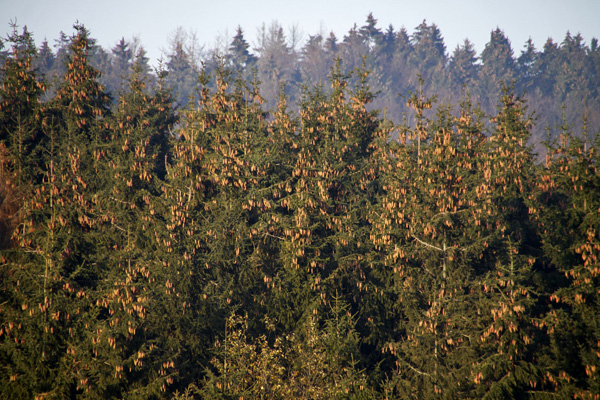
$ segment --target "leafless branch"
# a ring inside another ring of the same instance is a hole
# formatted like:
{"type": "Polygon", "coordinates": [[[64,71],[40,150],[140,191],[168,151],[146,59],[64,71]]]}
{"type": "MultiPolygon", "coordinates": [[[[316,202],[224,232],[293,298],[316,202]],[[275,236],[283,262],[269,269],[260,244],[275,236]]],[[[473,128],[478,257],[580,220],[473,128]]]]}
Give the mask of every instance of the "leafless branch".
{"type": "Polygon", "coordinates": [[[429,247],[439,251],[444,252],[444,250],[443,249],[433,245],[427,243],[421,240],[415,236],[416,235],[411,234],[411,237],[415,239],[417,241],[423,245],[427,247],[429,247]]]}

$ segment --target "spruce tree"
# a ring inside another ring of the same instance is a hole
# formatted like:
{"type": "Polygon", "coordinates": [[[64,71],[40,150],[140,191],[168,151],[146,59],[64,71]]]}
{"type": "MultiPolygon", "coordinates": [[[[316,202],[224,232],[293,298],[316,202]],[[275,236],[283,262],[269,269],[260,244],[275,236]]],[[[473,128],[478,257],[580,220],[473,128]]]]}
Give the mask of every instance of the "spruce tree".
{"type": "Polygon", "coordinates": [[[558,139],[547,142],[548,154],[536,186],[536,197],[530,208],[539,227],[544,256],[548,264],[547,271],[554,278],[548,294],[553,305],[548,312],[546,320],[551,341],[549,346],[551,363],[548,373],[548,379],[557,392],[564,396],[571,396],[584,398],[596,396],[600,392],[597,383],[598,358],[593,356],[598,350],[597,308],[598,264],[598,240],[596,230],[598,215],[596,202],[598,189],[597,153],[599,147],[584,133],[584,139],[574,135],[570,126],[563,121],[558,139]]]}
{"type": "Polygon", "coordinates": [[[365,22],[365,25],[360,28],[359,33],[368,43],[372,46],[376,45],[380,43],[383,35],[380,29],[376,27],[377,23],[377,19],[375,19],[372,13],[369,13],[365,22]]]}
{"type": "Polygon", "coordinates": [[[7,396],[31,397],[43,394],[58,397],[71,397],[87,388],[90,371],[95,368],[88,352],[88,333],[97,317],[95,289],[104,272],[99,231],[102,222],[94,194],[100,183],[97,173],[98,162],[105,154],[100,140],[106,124],[102,119],[108,112],[108,99],[97,82],[98,72],[88,65],[87,54],[89,39],[85,27],[76,25],[76,34],[71,42],[70,55],[66,73],[56,96],[49,105],[42,122],[42,131],[45,135],[44,164],[38,173],[42,177],[33,187],[23,206],[22,226],[15,236],[15,249],[6,254],[3,268],[8,277],[3,293],[9,305],[4,312],[9,329],[4,330],[3,352],[4,376],[10,377],[10,384],[4,386],[7,396]]]}
{"type": "Polygon", "coordinates": [[[189,101],[192,94],[193,94],[197,71],[192,59],[191,54],[186,50],[185,36],[180,35],[175,37],[174,41],[166,62],[166,72],[168,72],[165,81],[174,94],[177,101],[177,106],[181,108],[185,107],[189,101]]]}
{"type": "Polygon", "coordinates": [[[55,55],[49,45],[47,40],[44,40],[38,50],[38,56],[34,63],[39,70],[42,75],[48,74],[52,69],[55,59],[55,55]]]}
{"type": "Polygon", "coordinates": [[[461,89],[464,87],[472,87],[477,80],[478,70],[476,51],[475,50],[472,43],[466,39],[462,46],[457,46],[450,59],[447,69],[447,73],[453,90],[461,89]]]}
{"type": "Polygon", "coordinates": [[[42,106],[40,100],[45,90],[45,85],[34,66],[37,52],[31,33],[25,28],[21,34],[17,32],[17,26],[14,24],[12,33],[7,40],[11,45],[12,54],[7,58],[0,71],[1,82],[0,91],[0,140],[8,152],[8,156],[20,182],[27,183],[36,178],[35,172],[31,170],[30,165],[37,164],[38,168],[42,166],[40,160],[42,156],[43,136],[40,130],[42,106]]]}
{"type": "Polygon", "coordinates": [[[209,81],[205,74],[200,75],[196,106],[185,109],[178,140],[173,149],[173,163],[168,167],[163,197],[164,221],[157,236],[168,267],[180,273],[180,282],[194,282],[187,290],[192,315],[196,315],[197,330],[204,333],[199,340],[207,340],[204,350],[218,337],[222,336],[227,316],[234,310],[241,309],[249,313],[252,321],[264,312],[264,291],[269,284],[268,277],[273,275],[272,266],[276,261],[276,256],[269,253],[269,244],[277,240],[265,231],[270,220],[268,210],[274,206],[268,190],[259,190],[270,187],[268,180],[275,179],[278,165],[264,155],[269,151],[266,135],[267,122],[261,107],[257,88],[247,89],[241,84],[229,92],[230,79],[227,70],[218,69],[215,93],[211,93],[207,86],[209,81]],[[269,168],[274,174],[267,174],[264,168],[269,168]]]}
{"type": "Polygon", "coordinates": [[[426,86],[439,87],[441,83],[439,80],[446,63],[446,48],[440,31],[436,24],[428,25],[425,20],[420,25],[416,27],[414,32],[410,39],[414,50],[411,61],[415,68],[424,77],[426,86]]]}
{"type": "Polygon", "coordinates": [[[498,112],[492,121],[495,125],[491,134],[489,148],[483,167],[484,173],[483,188],[487,193],[488,204],[485,208],[496,231],[489,244],[493,257],[493,268],[483,275],[481,281],[479,306],[481,317],[477,319],[482,331],[478,341],[479,360],[473,367],[473,382],[477,384],[475,391],[478,396],[492,398],[514,396],[527,391],[545,391],[547,382],[543,372],[545,367],[540,346],[545,340],[540,303],[538,287],[542,281],[535,279],[538,239],[529,215],[528,203],[531,197],[531,181],[527,178],[534,175],[533,157],[528,143],[531,127],[524,101],[513,93],[510,87],[504,87],[498,112]]]}
{"type": "Polygon", "coordinates": [[[254,64],[257,60],[255,56],[249,52],[250,46],[245,39],[242,28],[239,25],[236,30],[236,34],[233,39],[228,50],[228,56],[233,68],[240,71],[251,69],[254,64]]]}
{"type": "Polygon", "coordinates": [[[304,84],[310,87],[316,85],[323,84],[324,80],[331,68],[334,61],[332,55],[326,50],[326,42],[320,34],[312,36],[310,36],[302,50],[301,71],[304,84]]]}
{"type": "Polygon", "coordinates": [[[517,59],[517,70],[518,82],[517,89],[522,92],[529,90],[533,87],[534,82],[536,78],[536,73],[535,66],[539,57],[539,53],[536,49],[531,38],[529,38],[519,56],[517,59]]]}
{"type": "Polygon", "coordinates": [[[479,82],[477,94],[479,95],[482,106],[486,112],[493,113],[496,104],[501,97],[501,90],[503,85],[511,85],[515,79],[516,67],[511,43],[502,30],[498,28],[491,32],[490,40],[486,45],[480,56],[482,64],[480,71],[479,82]]]}
{"type": "Polygon", "coordinates": [[[424,98],[422,91],[409,96],[409,104],[416,109],[416,128],[401,127],[401,144],[392,146],[389,163],[382,163],[383,194],[378,213],[373,213],[374,223],[373,242],[381,254],[381,268],[388,269],[390,277],[383,290],[388,293],[397,319],[394,328],[395,333],[382,348],[395,359],[397,375],[390,380],[387,387],[399,396],[419,398],[451,398],[469,390],[468,367],[474,358],[474,352],[467,338],[473,335],[473,300],[470,296],[478,272],[473,269],[473,261],[485,256],[490,227],[477,223],[475,216],[482,204],[478,198],[481,162],[479,153],[485,144],[484,127],[466,100],[459,118],[454,119],[447,108],[440,107],[435,120],[426,119],[424,112],[432,106],[432,99],[424,98]],[[423,351],[432,356],[423,357],[423,351]]]}

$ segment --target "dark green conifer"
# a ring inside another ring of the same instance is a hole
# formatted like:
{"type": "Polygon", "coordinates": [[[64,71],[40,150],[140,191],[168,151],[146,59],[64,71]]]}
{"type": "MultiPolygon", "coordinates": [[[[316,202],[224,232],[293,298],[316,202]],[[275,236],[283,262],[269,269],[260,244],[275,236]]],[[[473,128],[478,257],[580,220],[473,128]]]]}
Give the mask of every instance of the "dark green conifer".
{"type": "Polygon", "coordinates": [[[234,69],[238,70],[251,69],[254,64],[257,60],[255,56],[249,52],[250,45],[247,42],[244,37],[242,28],[239,25],[236,30],[236,34],[233,39],[230,45],[229,50],[229,56],[230,60],[233,65],[234,69]]]}
{"type": "Polygon", "coordinates": [[[41,150],[43,143],[43,136],[40,129],[42,105],[40,100],[45,90],[45,85],[34,66],[37,52],[31,33],[25,28],[21,34],[17,32],[17,26],[13,24],[13,31],[8,40],[12,47],[10,56],[6,60],[0,71],[1,82],[0,89],[0,141],[7,150],[12,169],[16,172],[19,181],[27,183],[36,177],[33,165],[42,166],[39,158],[44,156],[41,150]]]}

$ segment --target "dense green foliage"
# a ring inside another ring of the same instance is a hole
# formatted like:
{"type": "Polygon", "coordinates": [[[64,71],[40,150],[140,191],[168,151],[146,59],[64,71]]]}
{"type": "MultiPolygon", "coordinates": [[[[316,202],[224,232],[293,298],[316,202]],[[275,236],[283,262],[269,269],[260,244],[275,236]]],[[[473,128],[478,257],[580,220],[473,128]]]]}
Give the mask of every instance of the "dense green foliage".
{"type": "Polygon", "coordinates": [[[598,124],[584,111],[579,131],[565,117],[545,142],[545,162],[538,163],[530,140],[534,123],[521,95],[525,75],[540,96],[554,96],[561,86],[567,103],[578,97],[580,110],[597,103],[593,76],[584,71],[579,77],[590,82],[566,82],[547,65],[549,54],[569,50],[591,63],[599,49],[583,49],[580,38],[570,38],[559,48],[549,43],[543,53],[530,52],[514,61],[510,44],[499,29],[493,32],[479,65],[468,42],[448,60],[439,29],[424,22],[410,38],[405,32],[380,31],[371,15],[364,27],[353,29],[343,43],[312,36],[304,50],[305,69],[294,72],[296,50],[285,43],[281,29],[265,30],[259,57],[252,56],[239,28],[227,56],[198,69],[182,43],[156,76],[149,74],[143,50],[133,53],[122,40],[104,68],[119,71],[122,81],[110,91],[104,86],[98,48],[80,24],[61,50],[65,63],[58,67],[47,45],[37,50],[28,31],[13,31],[0,75],[0,398],[49,398],[348,399],[403,398],[427,399],[594,398],[600,397],[600,185],[598,124]],[[391,120],[379,112],[370,82],[403,94],[407,111],[391,120]],[[449,86],[462,93],[457,104],[438,102],[432,93],[446,94],[449,86]],[[47,65],[59,72],[56,83],[41,72],[47,65]],[[176,97],[171,88],[188,91],[188,102],[176,97]],[[499,96],[482,97],[480,90],[493,91],[500,86],[499,96]],[[384,60],[372,65],[369,53],[384,60]],[[558,80],[548,86],[541,77],[558,80]]]}

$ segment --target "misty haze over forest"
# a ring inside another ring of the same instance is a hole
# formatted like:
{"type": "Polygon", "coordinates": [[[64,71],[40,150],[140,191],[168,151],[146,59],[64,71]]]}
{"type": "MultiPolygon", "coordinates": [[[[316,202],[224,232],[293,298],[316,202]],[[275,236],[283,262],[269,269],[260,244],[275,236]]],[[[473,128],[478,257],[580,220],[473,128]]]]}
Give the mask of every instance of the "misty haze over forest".
{"type": "MultiPolygon", "coordinates": [[[[286,30],[275,21],[260,28],[253,48],[240,27],[227,44],[221,36],[211,49],[201,45],[195,33],[180,28],[171,35],[162,65],[163,70],[168,73],[165,82],[174,91],[179,108],[184,108],[195,91],[196,77],[202,68],[210,75],[221,64],[244,79],[251,80],[255,76],[260,82],[260,92],[269,108],[273,107],[279,95],[280,83],[284,82],[290,104],[297,104],[303,89],[320,84],[327,86],[328,77],[337,57],[342,61],[342,71],[349,72],[360,67],[364,58],[366,69],[370,72],[369,83],[376,96],[372,107],[387,111],[386,116],[397,123],[405,113],[411,114],[403,97],[418,88],[418,75],[424,79],[424,91],[429,95],[436,94],[438,102],[457,103],[465,90],[470,94],[474,103],[479,103],[484,112],[491,113],[496,107],[501,83],[515,84],[515,90],[524,96],[531,111],[535,111],[534,141],[540,142],[548,128],[552,129],[561,124],[564,113],[565,122],[580,129],[585,111],[596,126],[600,120],[599,84],[600,58],[597,38],[586,38],[565,31],[565,38],[549,38],[541,49],[536,49],[531,41],[514,45],[500,28],[491,32],[489,41],[479,55],[468,40],[453,49],[446,48],[441,30],[434,24],[424,21],[411,32],[403,28],[397,30],[392,25],[380,28],[374,15],[370,14],[362,25],[356,24],[342,37],[338,38],[332,33],[303,34],[299,25],[286,30]]],[[[137,38],[130,41],[123,40],[111,49],[92,47],[90,61],[103,73],[99,81],[114,95],[118,93],[133,61],[139,53],[144,54],[143,44],[137,38]]],[[[41,73],[51,79],[59,77],[64,71],[64,60],[70,36],[64,35],[52,43],[45,42],[41,45],[38,66],[41,73]]],[[[148,60],[144,59],[145,69],[152,77],[156,75],[148,60]]],[[[542,146],[537,146],[536,150],[543,152],[542,146]]]]}

